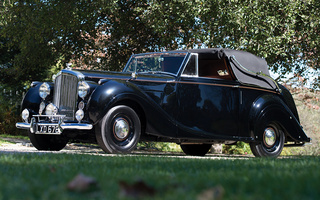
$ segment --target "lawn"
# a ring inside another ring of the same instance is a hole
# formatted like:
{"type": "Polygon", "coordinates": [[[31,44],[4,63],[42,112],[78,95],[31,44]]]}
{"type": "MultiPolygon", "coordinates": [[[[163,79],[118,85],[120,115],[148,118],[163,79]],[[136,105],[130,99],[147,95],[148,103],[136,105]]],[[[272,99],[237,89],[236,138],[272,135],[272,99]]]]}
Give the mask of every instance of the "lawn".
{"type": "Polygon", "coordinates": [[[178,157],[131,156],[108,156],[61,154],[22,154],[0,154],[0,199],[117,199],[121,198],[128,199],[138,198],[153,199],[202,199],[209,199],[205,195],[221,197],[225,199],[320,199],[320,157],[296,157],[277,159],[260,159],[256,158],[240,159],[189,159],[178,157]],[[79,174],[89,177],[91,185],[90,189],[72,188],[67,186],[79,174]]]}

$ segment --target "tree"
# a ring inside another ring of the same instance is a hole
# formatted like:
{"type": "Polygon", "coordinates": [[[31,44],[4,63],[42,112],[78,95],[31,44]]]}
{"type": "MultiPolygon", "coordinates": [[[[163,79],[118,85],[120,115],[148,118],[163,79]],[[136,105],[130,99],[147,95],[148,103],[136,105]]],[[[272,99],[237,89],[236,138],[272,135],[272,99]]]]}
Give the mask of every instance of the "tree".
{"type": "Polygon", "coordinates": [[[201,4],[198,3],[201,1],[151,1],[149,0],[135,1],[120,0],[113,4],[112,9],[104,10],[103,8],[101,14],[105,20],[103,25],[99,27],[104,33],[108,35],[104,42],[100,42],[107,53],[107,57],[101,58],[104,62],[101,66],[102,69],[113,70],[119,70],[123,68],[130,56],[134,53],[140,53],[152,51],[174,50],[182,47],[189,48],[193,46],[195,36],[196,24],[195,16],[198,16],[201,4]]]}
{"type": "Polygon", "coordinates": [[[240,0],[221,0],[217,1],[197,0],[144,0],[140,1],[130,0],[98,1],[72,0],[68,1],[56,0],[37,0],[13,1],[5,0],[2,8],[0,36],[5,48],[13,53],[10,58],[12,65],[6,68],[1,68],[1,81],[5,77],[12,83],[18,81],[23,83],[32,80],[42,79],[48,76],[48,70],[60,63],[59,68],[72,61],[74,65],[81,68],[85,67],[107,70],[121,70],[132,53],[206,47],[223,47],[248,51],[265,58],[273,71],[283,74],[290,72],[296,72],[302,75],[306,68],[319,69],[320,18],[319,1],[315,0],[271,0],[267,3],[257,0],[244,1],[240,0]]]}
{"type": "Polygon", "coordinates": [[[207,8],[199,18],[203,23],[204,34],[202,34],[202,41],[208,46],[218,46],[244,50],[251,52],[265,58],[270,65],[272,70],[283,73],[295,71],[300,74],[307,66],[317,68],[319,65],[319,47],[315,44],[320,41],[319,26],[319,3],[314,0],[308,0],[304,1],[296,0],[271,0],[267,3],[262,1],[244,1],[233,0],[216,3],[218,2],[208,1],[203,6],[207,8]]]}
{"type": "Polygon", "coordinates": [[[2,13],[0,35],[2,41],[6,41],[2,48],[13,49],[17,49],[12,57],[11,61],[12,65],[0,68],[0,79],[2,83],[7,83],[13,85],[17,83],[27,83],[33,80],[42,80],[48,77],[49,70],[60,60],[63,66],[72,58],[80,57],[82,52],[89,46],[93,45],[93,41],[87,38],[85,34],[95,35],[96,31],[95,24],[99,22],[99,17],[97,7],[99,2],[91,1],[80,1],[72,0],[68,1],[52,0],[48,1],[37,0],[33,1],[3,1],[2,13]]]}

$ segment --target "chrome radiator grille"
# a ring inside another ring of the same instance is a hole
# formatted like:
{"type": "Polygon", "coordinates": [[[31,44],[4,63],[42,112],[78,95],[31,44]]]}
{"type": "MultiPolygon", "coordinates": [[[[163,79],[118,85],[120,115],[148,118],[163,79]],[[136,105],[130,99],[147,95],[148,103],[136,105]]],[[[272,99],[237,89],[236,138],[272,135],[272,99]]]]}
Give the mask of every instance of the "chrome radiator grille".
{"type": "Polygon", "coordinates": [[[66,120],[74,120],[75,118],[75,112],[76,108],[77,100],[78,77],[72,74],[64,73],[62,73],[56,77],[55,82],[54,92],[53,99],[53,104],[57,106],[59,109],[58,113],[61,115],[66,115],[65,121],[66,120]]]}

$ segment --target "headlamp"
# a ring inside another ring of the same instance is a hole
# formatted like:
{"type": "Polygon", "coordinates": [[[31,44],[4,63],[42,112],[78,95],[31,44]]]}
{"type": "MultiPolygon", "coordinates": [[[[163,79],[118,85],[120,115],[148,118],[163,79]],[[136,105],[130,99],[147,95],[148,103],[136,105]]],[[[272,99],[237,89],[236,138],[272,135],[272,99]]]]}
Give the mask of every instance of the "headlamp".
{"type": "Polygon", "coordinates": [[[79,81],[78,88],[78,94],[80,98],[84,99],[88,93],[90,88],[90,87],[87,82],[83,81],[81,81],[80,83],[79,81]]]}
{"type": "Polygon", "coordinates": [[[45,82],[45,83],[42,84],[39,89],[39,94],[42,99],[45,100],[45,99],[50,93],[50,88],[49,84],[45,82]]]}

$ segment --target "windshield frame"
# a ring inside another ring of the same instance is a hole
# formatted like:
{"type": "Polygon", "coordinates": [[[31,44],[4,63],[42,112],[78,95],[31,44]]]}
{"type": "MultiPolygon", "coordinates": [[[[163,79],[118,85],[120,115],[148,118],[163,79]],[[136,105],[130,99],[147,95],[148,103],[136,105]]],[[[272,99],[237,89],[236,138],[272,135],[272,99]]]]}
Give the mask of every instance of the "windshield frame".
{"type": "Polygon", "coordinates": [[[128,73],[147,74],[162,74],[162,73],[163,72],[163,74],[171,75],[175,76],[176,77],[178,76],[182,68],[184,68],[184,66],[189,57],[189,53],[186,51],[169,51],[167,52],[153,52],[149,53],[135,54],[131,56],[127,63],[122,72],[128,73]],[[167,71],[162,71],[156,70],[158,71],[153,71],[137,72],[136,66],[135,69],[128,72],[129,64],[131,64],[132,60],[136,58],[149,57],[147,56],[153,57],[149,55],[155,55],[159,56],[164,55],[169,55],[172,54],[182,54],[183,56],[183,60],[182,60],[180,65],[177,70],[176,73],[169,72],[167,71]]]}

